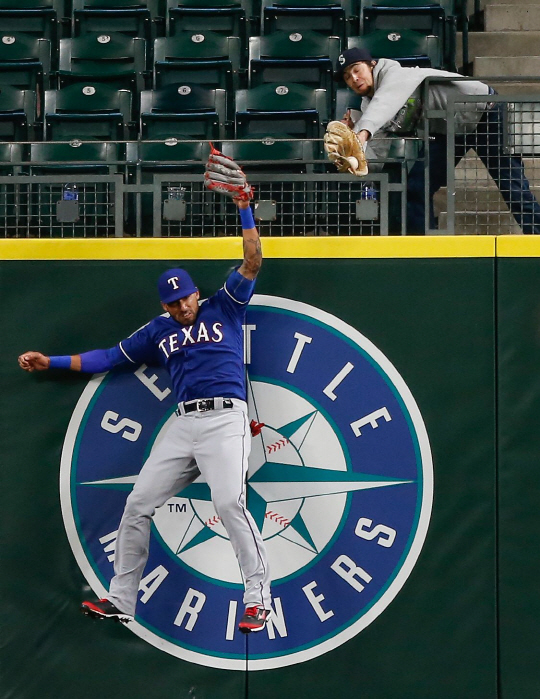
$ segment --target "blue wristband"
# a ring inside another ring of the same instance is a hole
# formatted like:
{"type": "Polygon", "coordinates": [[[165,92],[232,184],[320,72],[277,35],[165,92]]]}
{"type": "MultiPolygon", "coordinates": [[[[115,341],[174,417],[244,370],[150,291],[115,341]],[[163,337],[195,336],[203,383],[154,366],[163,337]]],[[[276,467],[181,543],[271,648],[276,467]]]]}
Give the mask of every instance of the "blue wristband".
{"type": "Polygon", "coordinates": [[[255,228],[255,222],[252,211],[251,206],[247,208],[240,208],[238,209],[241,222],[243,229],[250,229],[255,228]]]}
{"type": "Polygon", "coordinates": [[[50,363],[49,368],[66,369],[70,369],[71,365],[71,356],[50,356],[50,363]]]}

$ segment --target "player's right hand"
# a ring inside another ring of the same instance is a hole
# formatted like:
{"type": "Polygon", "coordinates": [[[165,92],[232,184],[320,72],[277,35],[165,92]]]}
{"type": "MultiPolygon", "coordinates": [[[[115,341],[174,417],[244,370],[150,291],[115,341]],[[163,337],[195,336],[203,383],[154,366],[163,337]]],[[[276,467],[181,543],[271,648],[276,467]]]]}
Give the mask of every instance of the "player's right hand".
{"type": "Polygon", "coordinates": [[[18,365],[24,370],[30,372],[48,370],[50,363],[50,358],[39,352],[33,351],[29,351],[22,354],[18,357],[18,365]]]}

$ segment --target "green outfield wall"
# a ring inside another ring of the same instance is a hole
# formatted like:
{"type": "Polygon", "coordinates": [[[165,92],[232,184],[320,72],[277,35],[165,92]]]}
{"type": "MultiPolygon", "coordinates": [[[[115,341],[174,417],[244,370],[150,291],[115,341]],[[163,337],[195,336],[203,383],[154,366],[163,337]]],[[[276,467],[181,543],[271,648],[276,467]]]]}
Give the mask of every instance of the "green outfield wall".
{"type": "Polygon", "coordinates": [[[205,298],[216,291],[241,255],[241,240],[70,240],[0,241],[2,419],[1,526],[2,595],[0,661],[1,699],[107,699],[121,696],[139,699],[307,698],[372,699],[538,699],[540,688],[537,581],[540,575],[539,440],[540,387],[540,243],[527,237],[466,237],[263,240],[264,259],[251,316],[250,384],[269,425],[287,444],[280,459],[263,449],[268,480],[280,486],[281,497],[264,496],[263,477],[248,483],[248,506],[266,498],[265,537],[281,575],[274,587],[276,620],[270,631],[240,639],[234,634],[234,612],[240,586],[219,570],[219,535],[188,550],[170,543],[172,517],[180,524],[192,510],[190,527],[209,528],[198,499],[178,500],[155,519],[151,549],[166,548],[161,565],[150,563],[135,633],[119,624],[92,621],[78,613],[79,602],[108,581],[115,516],[128,493],[110,486],[112,475],[131,476],[131,470],[104,472],[111,452],[141,468],[139,446],[147,451],[172,409],[162,373],[149,367],[137,375],[134,368],[102,378],[59,371],[28,375],[17,367],[16,356],[28,349],[63,355],[116,344],[161,311],[155,292],[156,277],[169,266],[187,266],[205,298]],[[294,477],[287,486],[278,475],[293,469],[303,469],[301,494],[294,477]],[[228,601],[223,614],[209,611],[220,594],[228,601]]]}

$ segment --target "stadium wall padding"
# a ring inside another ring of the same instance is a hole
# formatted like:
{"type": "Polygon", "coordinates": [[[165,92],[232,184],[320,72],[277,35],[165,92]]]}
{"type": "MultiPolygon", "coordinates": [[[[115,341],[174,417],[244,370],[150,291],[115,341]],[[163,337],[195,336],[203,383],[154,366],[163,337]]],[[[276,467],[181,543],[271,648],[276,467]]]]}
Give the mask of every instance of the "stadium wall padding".
{"type": "MultiPolygon", "coordinates": [[[[2,642],[0,646],[0,699],[32,699],[113,697],[198,699],[294,697],[360,699],[537,699],[539,678],[537,624],[540,614],[536,585],[540,569],[537,541],[540,527],[535,480],[540,453],[536,424],[540,399],[540,288],[540,246],[534,240],[481,238],[263,240],[265,258],[256,293],[293,299],[330,313],[362,333],[392,362],[415,398],[429,435],[434,465],[434,502],[427,536],[415,567],[392,603],[359,634],[330,651],[310,660],[271,670],[248,671],[251,637],[246,642],[246,670],[226,670],[185,661],[153,647],[118,624],[93,622],[77,612],[80,601],[92,593],[73,556],[63,524],[57,483],[62,446],[71,415],[90,377],[59,371],[28,375],[16,366],[19,353],[33,348],[49,354],[67,354],[115,344],[160,312],[154,281],[166,267],[186,265],[205,297],[213,293],[242,254],[239,240],[177,241],[0,241],[1,346],[3,466],[1,470],[2,528],[2,642]]],[[[289,609],[286,624],[303,624],[303,618],[289,609]]]]}

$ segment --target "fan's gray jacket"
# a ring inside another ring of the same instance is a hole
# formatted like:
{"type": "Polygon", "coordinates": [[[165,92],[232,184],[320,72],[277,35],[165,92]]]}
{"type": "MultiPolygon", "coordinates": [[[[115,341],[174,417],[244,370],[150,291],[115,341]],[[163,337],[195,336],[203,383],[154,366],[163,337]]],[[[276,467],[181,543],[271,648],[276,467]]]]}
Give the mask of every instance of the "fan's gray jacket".
{"type": "MultiPolygon", "coordinates": [[[[354,131],[368,130],[373,136],[394,118],[410,97],[421,97],[421,85],[426,78],[462,78],[460,74],[437,69],[423,68],[404,68],[396,61],[389,59],[380,59],[373,69],[374,89],[373,97],[363,97],[360,111],[351,110],[351,117],[354,123],[354,131]]],[[[457,99],[460,95],[489,95],[489,86],[479,81],[447,81],[449,82],[430,84],[428,91],[428,109],[445,109],[449,96],[454,94],[457,99]]],[[[486,103],[471,103],[467,109],[456,113],[456,133],[474,131],[479,119],[486,107],[486,103]]],[[[446,121],[442,119],[430,120],[430,133],[446,133],[446,121]]]]}

